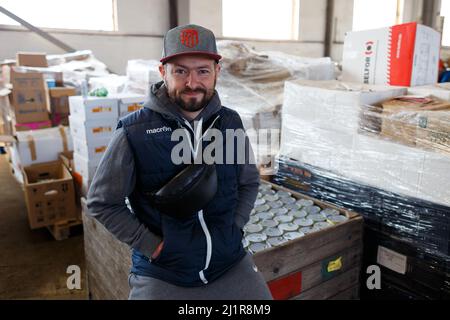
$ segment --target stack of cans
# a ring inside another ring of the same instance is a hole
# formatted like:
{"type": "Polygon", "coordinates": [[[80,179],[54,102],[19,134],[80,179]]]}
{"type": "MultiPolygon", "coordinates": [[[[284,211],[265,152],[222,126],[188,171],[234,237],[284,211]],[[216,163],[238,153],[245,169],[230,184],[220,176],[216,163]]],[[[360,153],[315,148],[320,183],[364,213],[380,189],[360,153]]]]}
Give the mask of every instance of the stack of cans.
{"type": "Polygon", "coordinates": [[[338,223],[348,220],[344,215],[340,215],[340,211],[330,208],[322,209],[311,200],[303,199],[296,199],[290,192],[279,190],[274,190],[270,184],[266,183],[262,183],[259,188],[257,198],[248,223],[244,226],[244,232],[243,245],[249,252],[253,254],[271,247],[275,247],[287,242],[304,236],[307,234],[328,228],[338,223]]]}

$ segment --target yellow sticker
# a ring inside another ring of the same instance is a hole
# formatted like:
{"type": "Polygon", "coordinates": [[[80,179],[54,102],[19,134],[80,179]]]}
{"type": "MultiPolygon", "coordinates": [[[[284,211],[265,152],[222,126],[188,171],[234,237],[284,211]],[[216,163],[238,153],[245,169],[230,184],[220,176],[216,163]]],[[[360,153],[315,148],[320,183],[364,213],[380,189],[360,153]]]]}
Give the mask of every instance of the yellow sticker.
{"type": "Polygon", "coordinates": [[[342,268],[342,257],[339,257],[339,258],[333,261],[331,261],[328,263],[327,270],[329,272],[331,272],[339,270],[342,268]]]}

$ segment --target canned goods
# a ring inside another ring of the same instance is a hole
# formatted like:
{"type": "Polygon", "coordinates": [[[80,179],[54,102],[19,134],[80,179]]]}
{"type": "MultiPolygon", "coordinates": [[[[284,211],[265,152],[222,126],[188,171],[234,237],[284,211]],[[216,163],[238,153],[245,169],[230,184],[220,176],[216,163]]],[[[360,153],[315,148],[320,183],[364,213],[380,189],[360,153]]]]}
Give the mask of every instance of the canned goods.
{"type": "Polygon", "coordinates": [[[270,189],[265,189],[267,190],[261,190],[260,192],[262,193],[263,197],[266,195],[274,195],[276,192],[275,191],[270,189]]]}
{"type": "Polygon", "coordinates": [[[272,186],[270,184],[266,183],[262,183],[259,185],[259,189],[262,190],[268,190],[272,189],[272,186]]]}
{"type": "Polygon", "coordinates": [[[249,251],[253,254],[264,250],[270,247],[265,243],[254,243],[249,246],[249,251]]]}
{"type": "Polygon", "coordinates": [[[274,218],[274,220],[278,221],[280,223],[286,223],[291,222],[294,218],[293,216],[287,215],[279,215],[274,218]]]}
{"type": "Polygon", "coordinates": [[[256,233],[262,231],[263,227],[259,224],[254,224],[248,223],[250,224],[246,224],[243,229],[245,233],[246,232],[251,234],[256,233]]]}
{"type": "Polygon", "coordinates": [[[290,204],[285,204],[285,206],[284,206],[286,209],[294,211],[295,210],[300,210],[301,208],[301,206],[297,203],[292,203],[290,204]]]}
{"type": "Polygon", "coordinates": [[[242,244],[244,248],[247,248],[248,247],[250,243],[249,243],[248,239],[244,238],[242,240],[242,244]]]}
{"type": "Polygon", "coordinates": [[[263,204],[263,205],[255,207],[255,211],[258,212],[262,212],[270,210],[270,209],[269,205],[265,204],[263,204]]]}
{"type": "Polygon", "coordinates": [[[288,232],[296,231],[299,227],[297,224],[293,223],[283,223],[278,226],[278,227],[280,230],[288,232]]]}
{"type": "Polygon", "coordinates": [[[271,219],[267,219],[262,221],[261,222],[260,224],[265,228],[272,228],[276,227],[279,223],[280,222],[271,219]]]}
{"type": "Polygon", "coordinates": [[[307,216],[315,222],[321,222],[326,221],[326,219],[325,215],[323,215],[319,213],[320,214],[311,214],[307,216]]]}
{"type": "Polygon", "coordinates": [[[281,236],[278,237],[274,237],[270,238],[267,239],[267,243],[273,247],[278,246],[288,241],[281,236]]]}
{"type": "Polygon", "coordinates": [[[278,228],[274,227],[272,228],[268,228],[264,230],[264,234],[269,237],[278,237],[282,235],[284,233],[278,228]]]}
{"type": "Polygon", "coordinates": [[[318,214],[321,210],[321,208],[317,206],[309,206],[305,208],[305,211],[309,212],[307,213],[310,214],[318,214]]]}
{"type": "Polygon", "coordinates": [[[254,203],[255,207],[256,207],[260,206],[266,203],[266,199],[264,198],[257,198],[255,201],[255,205],[254,203]]]}
{"type": "Polygon", "coordinates": [[[291,212],[292,216],[294,216],[296,218],[305,218],[307,216],[307,212],[304,210],[297,211],[299,210],[295,211],[293,211],[291,212]]]}
{"type": "Polygon", "coordinates": [[[280,201],[280,200],[276,200],[278,201],[268,202],[268,205],[272,208],[279,208],[283,206],[284,205],[283,202],[280,201]]]}
{"type": "Polygon", "coordinates": [[[279,197],[283,198],[286,197],[291,197],[292,195],[292,193],[285,191],[281,190],[280,189],[277,193],[279,197]]]}
{"type": "Polygon", "coordinates": [[[288,213],[288,209],[287,209],[283,207],[279,208],[272,208],[269,212],[273,213],[275,215],[286,215],[288,213]]]}
{"type": "Polygon", "coordinates": [[[292,232],[289,232],[284,234],[283,237],[287,240],[289,241],[292,240],[299,238],[304,236],[304,234],[300,232],[295,232],[296,231],[292,232]]]}
{"type": "Polygon", "coordinates": [[[327,218],[330,222],[334,224],[346,221],[349,219],[346,216],[342,215],[334,215],[332,216],[328,216],[328,218],[327,218]]]}
{"type": "Polygon", "coordinates": [[[260,212],[255,215],[261,220],[272,219],[274,215],[274,214],[268,211],[263,211],[265,212],[260,212]]]}
{"type": "Polygon", "coordinates": [[[311,229],[311,233],[316,232],[322,230],[318,228],[319,227],[313,226],[311,229]]]}
{"type": "Polygon", "coordinates": [[[266,194],[268,195],[264,195],[263,198],[264,199],[269,202],[273,202],[279,199],[278,195],[274,194],[275,195],[266,194]]]}
{"type": "Polygon", "coordinates": [[[257,215],[253,215],[249,217],[249,222],[247,223],[253,224],[257,224],[260,220],[260,219],[257,215]]]}
{"type": "Polygon", "coordinates": [[[253,233],[246,236],[246,237],[249,242],[254,243],[259,242],[263,242],[267,240],[267,235],[263,233],[253,233]]]}
{"type": "Polygon", "coordinates": [[[312,219],[308,218],[302,218],[294,220],[294,223],[302,227],[308,227],[313,225],[314,223],[314,221],[312,219]]]}
{"type": "Polygon", "coordinates": [[[335,209],[331,208],[325,208],[325,209],[321,211],[321,213],[326,215],[327,217],[329,216],[333,216],[340,215],[339,211],[335,209]]]}
{"type": "Polygon", "coordinates": [[[296,203],[296,199],[292,197],[283,197],[279,199],[285,204],[292,204],[296,203]]]}
{"type": "Polygon", "coordinates": [[[298,204],[302,207],[313,206],[314,204],[315,203],[311,200],[303,199],[301,199],[297,201],[297,205],[298,204]]]}
{"type": "Polygon", "coordinates": [[[311,229],[313,228],[309,227],[302,227],[297,231],[304,233],[304,234],[308,234],[312,232],[311,229]]]}
{"type": "Polygon", "coordinates": [[[322,230],[323,229],[325,229],[331,227],[332,225],[331,223],[324,221],[326,222],[318,222],[314,224],[314,227],[316,227],[322,230]]]}

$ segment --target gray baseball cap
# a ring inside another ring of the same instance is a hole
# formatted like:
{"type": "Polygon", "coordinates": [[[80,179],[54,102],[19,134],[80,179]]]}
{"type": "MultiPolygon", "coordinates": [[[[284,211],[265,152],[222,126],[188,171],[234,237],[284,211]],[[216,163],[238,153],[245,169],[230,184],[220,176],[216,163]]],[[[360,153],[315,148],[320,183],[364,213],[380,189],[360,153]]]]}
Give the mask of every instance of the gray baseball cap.
{"type": "Polygon", "coordinates": [[[164,38],[162,57],[160,62],[164,64],[170,59],[177,56],[189,54],[199,54],[208,56],[217,61],[223,58],[217,53],[216,40],[212,31],[198,25],[189,24],[187,25],[179,26],[172,29],[167,32],[164,38]]]}

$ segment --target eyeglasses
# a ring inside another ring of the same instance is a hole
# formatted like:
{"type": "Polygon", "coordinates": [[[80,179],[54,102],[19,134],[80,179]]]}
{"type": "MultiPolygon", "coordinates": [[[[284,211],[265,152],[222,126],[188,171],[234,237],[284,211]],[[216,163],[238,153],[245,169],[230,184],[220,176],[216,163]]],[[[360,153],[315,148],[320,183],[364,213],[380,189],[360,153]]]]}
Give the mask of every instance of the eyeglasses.
{"type": "Polygon", "coordinates": [[[187,79],[192,74],[196,76],[196,78],[203,79],[209,79],[213,74],[213,72],[211,68],[207,67],[203,67],[192,69],[187,68],[179,66],[174,66],[171,71],[171,73],[176,79],[183,80],[187,79]]]}

